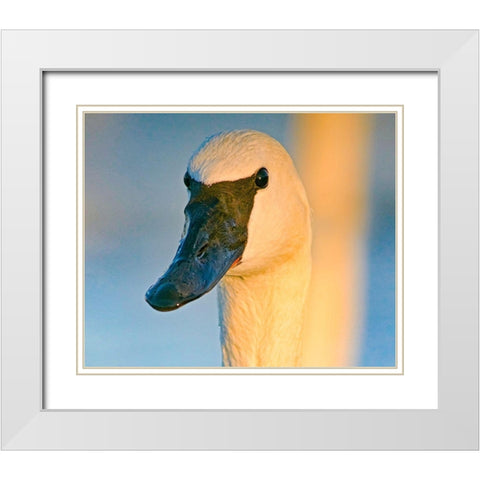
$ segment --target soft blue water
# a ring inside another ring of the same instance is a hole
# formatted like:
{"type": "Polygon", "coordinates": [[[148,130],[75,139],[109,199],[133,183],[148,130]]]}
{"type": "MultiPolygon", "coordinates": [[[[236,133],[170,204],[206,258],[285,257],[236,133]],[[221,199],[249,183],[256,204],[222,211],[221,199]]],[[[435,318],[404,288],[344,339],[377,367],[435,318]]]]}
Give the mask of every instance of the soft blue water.
{"type": "MultiPolygon", "coordinates": [[[[272,135],[291,151],[292,143],[289,115],[279,114],[86,114],[86,197],[85,294],[86,366],[217,366],[221,365],[216,297],[214,291],[174,312],[160,313],[153,310],[144,301],[144,292],[166,269],[174,255],[183,226],[183,210],[187,197],[183,182],[183,176],[188,159],[204,138],[218,131],[243,128],[257,129],[272,135]]],[[[368,246],[367,313],[360,365],[392,365],[394,361],[395,246],[394,241],[394,127],[392,114],[378,117],[372,159],[372,211],[368,246]]]]}
{"type": "Polygon", "coordinates": [[[370,177],[370,191],[369,226],[366,259],[367,272],[366,287],[366,313],[359,364],[363,366],[395,366],[395,190],[395,130],[394,115],[378,115],[372,149],[372,167],[370,177]]]}

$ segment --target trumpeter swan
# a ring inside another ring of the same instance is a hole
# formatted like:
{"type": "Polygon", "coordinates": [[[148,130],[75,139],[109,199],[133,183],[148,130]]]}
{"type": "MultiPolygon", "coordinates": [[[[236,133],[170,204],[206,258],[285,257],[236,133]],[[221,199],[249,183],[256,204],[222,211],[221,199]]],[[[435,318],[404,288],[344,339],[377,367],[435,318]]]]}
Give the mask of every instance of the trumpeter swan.
{"type": "Polygon", "coordinates": [[[166,272],[146,293],[146,300],[154,308],[161,311],[173,310],[205,294],[218,283],[221,341],[224,366],[263,367],[290,367],[299,366],[305,302],[311,273],[311,237],[310,210],[305,191],[289,155],[282,145],[267,134],[251,130],[241,130],[214,135],[207,139],[190,159],[184,180],[189,192],[189,200],[185,209],[185,227],[175,258],[166,272]]]}

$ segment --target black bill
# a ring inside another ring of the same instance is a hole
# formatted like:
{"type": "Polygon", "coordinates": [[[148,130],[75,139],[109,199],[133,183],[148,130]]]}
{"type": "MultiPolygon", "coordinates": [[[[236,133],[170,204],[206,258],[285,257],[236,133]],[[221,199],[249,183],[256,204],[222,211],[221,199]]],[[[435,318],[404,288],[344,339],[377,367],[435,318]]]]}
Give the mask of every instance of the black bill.
{"type": "Polygon", "coordinates": [[[145,298],[149,305],[160,311],[170,311],[198,298],[211,290],[234,264],[238,263],[246,246],[248,233],[248,223],[256,192],[255,175],[237,181],[216,183],[209,186],[193,180],[186,174],[185,182],[190,192],[190,199],[185,209],[185,230],[175,257],[165,274],[153,285],[148,289],[145,298]]]}

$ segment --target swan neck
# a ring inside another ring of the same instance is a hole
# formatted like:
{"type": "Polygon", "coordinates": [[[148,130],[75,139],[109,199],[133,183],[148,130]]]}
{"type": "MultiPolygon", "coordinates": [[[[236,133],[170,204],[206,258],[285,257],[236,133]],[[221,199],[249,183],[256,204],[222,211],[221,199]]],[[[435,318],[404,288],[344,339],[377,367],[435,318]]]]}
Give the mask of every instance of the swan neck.
{"type": "Polygon", "coordinates": [[[296,367],[298,363],[301,347],[301,339],[304,315],[304,306],[310,277],[311,263],[309,250],[300,250],[289,259],[266,270],[243,276],[226,275],[220,284],[219,293],[220,315],[220,328],[223,362],[224,366],[263,367],[296,367]]]}

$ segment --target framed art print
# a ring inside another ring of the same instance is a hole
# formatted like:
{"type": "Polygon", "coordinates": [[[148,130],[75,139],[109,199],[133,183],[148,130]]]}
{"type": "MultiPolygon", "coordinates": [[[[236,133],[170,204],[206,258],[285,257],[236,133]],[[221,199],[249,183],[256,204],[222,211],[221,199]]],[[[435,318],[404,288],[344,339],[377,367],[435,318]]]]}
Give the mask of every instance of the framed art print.
{"type": "Polygon", "coordinates": [[[3,33],[3,174],[2,447],[12,449],[471,449],[478,448],[478,31],[314,32],[7,31],[3,33]],[[204,60],[196,52],[209,50],[212,56],[204,60]],[[175,44],[175,52],[157,47],[175,44]],[[334,52],[319,46],[337,44],[334,52]]]}

